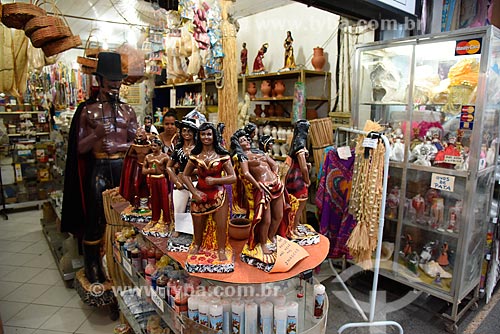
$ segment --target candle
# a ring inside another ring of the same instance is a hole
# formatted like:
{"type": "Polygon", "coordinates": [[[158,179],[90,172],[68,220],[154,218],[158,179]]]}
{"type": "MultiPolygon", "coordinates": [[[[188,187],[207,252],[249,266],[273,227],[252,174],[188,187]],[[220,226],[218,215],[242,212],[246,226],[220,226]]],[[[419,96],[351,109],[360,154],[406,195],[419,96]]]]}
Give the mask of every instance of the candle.
{"type": "Polygon", "coordinates": [[[199,323],[204,326],[209,327],[209,305],[210,305],[206,300],[202,299],[203,300],[200,300],[198,304],[199,318],[199,323]]]}
{"type": "Polygon", "coordinates": [[[314,286],[314,297],[315,295],[314,302],[314,317],[318,319],[322,317],[323,315],[324,310],[325,294],[325,286],[321,284],[317,284],[315,285],[314,286]]]}
{"type": "Polygon", "coordinates": [[[222,300],[223,312],[223,333],[226,334],[230,334],[232,333],[231,326],[231,301],[228,299],[224,299],[222,300]]]}
{"type": "Polygon", "coordinates": [[[284,306],[275,306],[274,309],[274,320],[275,334],[285,334],[287,333],[286,329],[287,323],[287,308],[284,306]]]}
{"type": "Polygon", "coordinates": [[[200,321],[199,320],[199,315],[198,308],[199,298],[196,296],[193,295],[189,297],[188,302],[188,317],[192,320],[196,322],[200,321]]]}
{"type": "Polygon", "coordinates": [[[209,313],[210,325],[211,328],[217,331],[221,334],[223,333],[223,306],[220,304],[211,304],[209,313]]]}
{"type": "Polygon", "coordinates": [[[242,334],[244,333],[245,317],[245,304],[241,301],[233,301],[231,305],[232,313],[232,322],[233,334],[242,334]]]}
{"type": "Polygon", "coordinates": [[[298,310],[299,306],[297,302],[293,301],[287,303],[286,306],[285,306],[287,310],[287,328],[286,333],[289,334],[295,334],[297,333],[297,329],[298,323],[297,325],[298,317],[298,310]]]}
{"type": "Polygon", "coordinates": [[[245,334],[258,334],[258,329],[257,325],[258,317],[257,319],[258,310],[258,306],[255,302],[245,303],[245,334]]]}
{"type": "Polygon", "coordinates": [[[273,305],[270,301],[265,301],[260,304],[260,326],[262,330],[262,334],[273,334],[273,305]]]}
{"type": "Polygon", "coordinates": [[[274,306],[284,306],[286,303],[286,297],[283,295],[279,295],[272,298],[272,303],[273,301],[274,306]]]}

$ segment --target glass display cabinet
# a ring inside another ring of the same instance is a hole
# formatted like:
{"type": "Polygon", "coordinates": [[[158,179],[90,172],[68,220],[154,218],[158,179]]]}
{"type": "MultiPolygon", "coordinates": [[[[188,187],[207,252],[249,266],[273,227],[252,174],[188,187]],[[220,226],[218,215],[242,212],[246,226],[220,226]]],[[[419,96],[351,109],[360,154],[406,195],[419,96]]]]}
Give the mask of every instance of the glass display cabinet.
{"type": "Polygon", "coordinates": [[[443,315],[452,321],[448,329],[457,331],[456,323],[467,309],[476,305],[483,258],[483,247],[488,225],[492,220],[489,208],[493,191],[498,143],[500,99],[500,30],[492,26],[398,40],[366,44],[357,47],[356,52],[353,110],[353,124],[361,129],[368,119],[383,123],[392,146],[385,220],[384,241],[394,244],[394,253],[382,266],[381,274],[454,304],[450,312],[443,315]]]}

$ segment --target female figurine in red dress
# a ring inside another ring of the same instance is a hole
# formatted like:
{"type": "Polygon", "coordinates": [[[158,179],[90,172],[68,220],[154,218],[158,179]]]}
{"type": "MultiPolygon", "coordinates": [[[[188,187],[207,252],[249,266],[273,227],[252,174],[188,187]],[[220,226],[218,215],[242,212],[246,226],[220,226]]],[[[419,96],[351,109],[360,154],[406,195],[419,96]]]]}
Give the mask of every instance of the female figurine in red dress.
{"type": "Polygon", "coordinates": [[[234,264],[229,265],[228,261],[232,262],[232,250],[227,241],[227,230],[229,218],[229,203],[225,185],[236,183],[236,178],[229,153],[221,144],[222,140],[214,124],[206,121],[199,128],[196,144],[192,151],[182,177],[184,183],[192,194],[191,212],[193,220],[194,240],[189,252],[186,268],[192,272],[202,272],[206,270],[212,272],[222,271],[226,272],[234,270],[234,264]],[[195,188],[191,178],[196,168],[199,181],[195,188]],[[215,223],[215,231],[210,225],[215,223]]]}
{"type": "Polygon", "coordinates": [[[173,220],[171,206],[171,190],[167,181],[166,174],[167,165],[169,158],[167,154],[162,152],[162,143],[160,139],[154,138],[151,143],[152,153],[146,155],[143,167],[142,172],[148,176],[151,200],[152,220],[143,229],[143,233],[152,235],[158,237],[166,237],[169,231],[168,226],[173,220]]]}
{"type": "Polygon", "coordinates": [[[266,44],[263,44],[261,48],[260,48],[254,61],[253,68],[253,72],[263,72],[265,71],[265,67],[263,63],[264,54],[267,52],[268,44],[269,43],[264,43],[266,44]]]}

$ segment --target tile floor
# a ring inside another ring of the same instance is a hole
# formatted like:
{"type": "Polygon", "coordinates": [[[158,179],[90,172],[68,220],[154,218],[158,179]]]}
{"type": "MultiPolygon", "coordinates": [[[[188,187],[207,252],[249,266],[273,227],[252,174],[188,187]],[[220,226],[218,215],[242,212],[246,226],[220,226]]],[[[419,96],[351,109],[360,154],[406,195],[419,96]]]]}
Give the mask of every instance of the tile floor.
{"type": "Polygon", "coordinates": [[[112,322],[106,310],[89,307],[82,303],[78,295],[74,289],[66,287],[57,269],[53,256],[43,235],[40,223],[42,214],[41,210],[8,213],[8,220],[0,219],[0,314],[4,327],[4,333],[9,334],[15,333],[24,334],[50,334],[73,333],[89,334],[112,333],[114,328],[119,322],[112,322]]]}

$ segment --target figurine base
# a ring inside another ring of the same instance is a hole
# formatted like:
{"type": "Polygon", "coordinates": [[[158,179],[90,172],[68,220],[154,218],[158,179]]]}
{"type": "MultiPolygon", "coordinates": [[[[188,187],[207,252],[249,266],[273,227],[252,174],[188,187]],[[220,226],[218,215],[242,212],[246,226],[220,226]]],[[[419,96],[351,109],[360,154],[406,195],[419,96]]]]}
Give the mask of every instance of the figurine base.
{"type": "Polygon", "coordinates": [[[167,251],[172,252],[188,252],[191,244],[192,244],[193,236],[189,234],[183,233],[179,233],[179,236],[175,237],[171,236],[168,241],[167,246],[167,251]]]}
{"type": "Polygon", "coordinates": [[[109,280],[103,283],[90,283],[86,277],[84,271],[84,269],[80,269],[76,274],[74,282],[74,287],[83,302],[87,305],[94,307],[100,307],[109,305],[116,304],[116,300],[112,288],[112,284],[109,280]]]}
{"type": "Polygon", "coordinates": [[[276,245],[272,254],[264,254],[260,244],[257,244],[253,250],[249,250],[248,244],[245,244],[241,253],[240,257],[243,262],[255,267],[266,272],[270,272],[273,268],[277,258],[276,251],[276,245]]]}
{"type": "Polygon", "coordinates": [[[205,249],[206,250],[201,249],[197,254],[188,254],[185,267],[185,270],[190,273],[230,273],[234,271],[233,249],[229,248],[226,248],[225,253],[227,260],[223,261],[218,260],[217,250],[205,249]]]}
{"type": "Polygon", "coordinates": [[[135,209],[134,206],[130,205],[124,209],[121,213],[120,215],[122,220],[126,222],[131,222],[136,223],[145,224],[151,221],[152,217],[151,214],[151,210],[147,209],[135,209]]]}
{"type": "Polygon", "coordinates": [[[288,236],[289,240],[294,242],[302,246],[308,246],[318,244],[320,240],[320,236],[314,229],[311,225],[307,224],[301,224],[297,226],[296,231],[301,234],[293,233],[293,232],[288,236]]]}
{"type": "Polygon", "coordinates": [[[141,233],[146,236],[150,236],[154,237],[163,238],[168,237],[170,234],[170,228],[168,224],[164,223],[156,222],[152,222],[151,220],[141,231],[141,233]]]}

